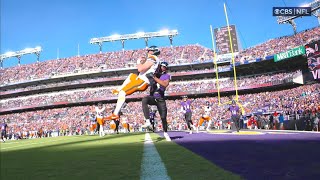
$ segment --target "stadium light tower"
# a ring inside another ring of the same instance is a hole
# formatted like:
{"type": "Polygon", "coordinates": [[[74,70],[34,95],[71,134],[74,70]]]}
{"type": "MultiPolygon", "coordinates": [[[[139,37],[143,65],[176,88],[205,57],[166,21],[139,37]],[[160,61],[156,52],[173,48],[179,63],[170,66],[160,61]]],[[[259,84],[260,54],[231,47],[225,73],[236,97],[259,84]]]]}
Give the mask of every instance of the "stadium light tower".
{"type": "MultiPolygon", "coordinates": [[[[295,18],[301,17],[303,16],[298,15],[296,16],[278,16],[277,19],[278,24],[285,24],[289,23],[293,28],[295,35],[296,33],[296,29],[297,27],[295,22],[294,21],[295,18]]],[[[311,7],[311,11],[312,15],[313,15],[318,18],[318,22],[320,26],[320,11],[319,13],[320,5],[320,0],[314,0],[313,2],[303,5],[303,7],[311,7]]]]}
{"type": "Polygon", "coordinates": [[[312,10],[312,15],[316,17],[318,19],[318,23],[320,26],[320,0],[315,0],[315,1],[309,4],[309,5],[312,9],[316,9],[313,11],[312,10]]]}
{"type": "Polygon", "coordinates": [[[42,48],[39,46],[38,46],[34,48],[27,48],[19,51],[13,52],[8,52],[4,54],[2,54],[0,55],[1,63],[1,68],[3,68],[3,63],[4,59],[5,59],[9,58],[14,57],[18,58],[18,63],[19,67],[21,63],[21,56],[29,54],[35,54],[37,57],[37,62],[39,62],[40,52],[41,54],[42,48]]]}
{"type": "Polygon", "coordinates": [[[176,30],[171,30],[165,29],[160,31],[154,32],[140,32],[133,34],[129,34],[121,35],[117,34],[105,37],[95,38],[90,39],[90,44],[95,44],[99,45],[99,49],[101,54],[102,52],[102,46],[104,42],[108,42],[121,41],[122,45],[122,49],[124,50],[125,41],[127,40],[136,39],[144,39],[146,47],[148,47],[148,41],[150,38],[159,37],[169,37],[170,43],[172,47],[172,40],[174,36],[178,35],[178,31],[176,30]]]}
{"type": "Polygon", "coordinates": [[[304,7],[311,7],[311,14],[317,18],[318,20],[319,26],[320,24],[320,0],[314,0],[314,1],[308,4],[302,5],[304,7]]]}

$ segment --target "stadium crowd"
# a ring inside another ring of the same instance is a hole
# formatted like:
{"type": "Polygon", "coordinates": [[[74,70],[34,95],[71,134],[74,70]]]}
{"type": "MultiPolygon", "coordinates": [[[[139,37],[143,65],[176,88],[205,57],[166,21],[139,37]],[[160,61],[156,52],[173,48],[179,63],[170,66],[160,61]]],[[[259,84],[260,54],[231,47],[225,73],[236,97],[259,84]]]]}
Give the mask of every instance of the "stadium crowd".
{"type": "MultiPolygon", "coordinates": [[[[128,75],[122,75],[116,76],[118,75],[113,75],[109,76],[109,74],[106,78],[106,76],[94,77],[89,77],[81,78],[74,80],[62,80],[57,82],[47,83],[41,83],[24,87],[10,88],[5,88],[1,90],[0,95],[0,96],[4,94],[9,94],[19,92],[24,92],[28,91],[46,89],[48,88],[61,87],[73,85],[102,82],[109,82],[117,80],[119,80],[123,81],[126,77],[128,75]]],[[[181,76],[186,75],[190,73],[194,74],[209,73],[214,73],[216,69],[206,69],[202,70],[190,70],[180,71],[175,72],[173,71],[169,73],[173,76],[181,76]]],[[[225,65],[223,66],[218,66],[218,71],[220,72],[227,69],[230,70],[230,65],[225,65]]]]}
{"type": "MultiPolygon", "coordinates": [[[[217,89],[216,83],[216,79],[207,79],[205,80],[201,79],[203,80],[181,81],[176,81],[171,83],[167,90],[168,93],[179,92],[198,92],[217,89]]],[[[288,73],[284,73],[266,74],[257,76],[245,77],[240,77],[237,81],[238,88],[239,87],[246,87],[252,85],[259,85],[270,82],[286,80],[291,80],[293,76],[296,72],[286,72],[288,73]]],[[[234,87],[234,79],[232,78],[222,78],[220,79],[219,80],[219,88],[223,89],[224,88],[230,88],[234,87]]]]}
{"type": "Polygon", "coordinates": [[[316,27],[316,28],[306,30],[291,36],[286,36],[268,40],[268,41],[252,47],[239,52],[239,54],[235,57],[235,61],[242,63],[246,60],[248,60],[260,58],[264,59],[267,56],[275,54],[282,52],[284,52],[298,46],[304,45],[318,39],[320,39],[320,27],[316,27]]]}
{"type": "MultiPolygon", "coordinates": [[[[50,60],[42,62],[18,66],[2,69],[0,71],[0,84],[7,84],[15,82],[30,80],[34,79],[47,78],[53,77],[57,75],[68,74],[76,73],[80,71],[82,72],[89,71],[98,71],[102,69],[117,69],[120,67],[127,68],[130,62],[135,63],[135,60],[140,56],[145,55],[145,49],[134,50],[130,50],[111,52],[81,56],[80,57],[76,56],[67,58],[63,58],[55,60],[50,60]]],[[[203,55],[207,48],[199,45],[186,45],[187,46],[164,47],[160,48],[161,52],[160,58],[168,61],[172,64],[178,64],[174,62],[176,56],[183,60],[184,63],[189,63],[203,55]]]]}
{"type": "MultiPolygon", "coordinates": [[[[3,69],[0,69],[0,84],[8,84],[16,82],[19,82],[42,78],[48,78],[63,74],[70,74],[85,71],[98,71],[102,69],[117,69],[120,67],[130,67],[130,62],[133,63],[140,56],[145,54],[145,49],[139,49],[137,50],[128,50],[86,55],[78,57],[78,56],[71,57],[30,64],[17,66],[3,69]]],[[[299,45],[303,45],[315,39],[320,39],[320,27],[315,27],[315,28],[304,31],[291,36],[288,36],[272,39],[259,45],[240,51],[238,56],[234,60],[242,62],[245,60],[260,58],[264,58],[268,55],[272,55],[276,53],[282,52],[299,45]]],[[[197,44],[195,45],[191,45],[167,47],[160,47],[161,53],[159,58],[167,61],[171,64],[176,64],[198,62],[213,59],[213,54],[210,49],[197,44]]]]}
{"type": "MultiPolygon", "coordinates": [[[[318,127],[318,123],[320,114],[320,84],[315,84],[311,85],[306,85],[287,90],[240,95],[239,102],[243,105],[245,113],[244,119],[253,116],[246,121],[244,128],[250,128],[254,125],[259,128],[262,128],[266,125],[262,122],[270,123],[269,119],[269,115],[274,117],[273,124],[282,124],[279,118],[280,114],[284,115],[284,120],[289,120],[290,115],[296,116],[303,115],[309,118],[307,123],[312,123],[318,127]]],[[[21,138],[41,137],[50,136],[65,135],[88,134],[90,126],[89,115],[91,106],[80,106],[78,107],[72,107],[52,109],[2,115],[0,117],[1,120],[6,120],[8,124],[10,137],[21,138]]],[[[200,98],[192,99],[193,113],[192,120],[196,123],[199,119],[202,113],[202,108],[207,100],[213,106],[211,116],[214,121],[212,128],[224,127],[228,129],[230,114],[226,110],[228,106],[227,102],[230,101],[230,97],[222,97],[221,100],[222,105],[219,106],[217,97],[200,98]]],[[[181,99],[176,100],[167,100],[168,106],[168,121],[170,130],[186,130],[186,124],[182,116],[180,105],[181,99]]],[[[144,122],[141,106],[141,102],[130,102],[123,111],[123,117],[131,126],[133,130],[142,130],[141,126],[144,122]]],[[[108,110],[112,109],[113,104],[106,104],[108,110]]],[[[110,129],[108,120],[106,124],[106,130],[110,129]]],[[[161,129],[161,123],[158,123],[158,129],[161,129]]]]}
{"type": "MultiPolygon", "coordinates": [[[[296,119],[301,115],[310,119],[306,120],[312,123],[318,127],[320,108],[320,84],[311,84],[287,90],[240,95],[239,102],[243,105],[245,113],[243,120],[246,128],[261,128],[268,124],[283,124],[283,120],[289,120],[289,116],[293,114],[296,119]],[[267,116],[273,116],[276,120],[272,122],[267,116]],[[283,119],[278,117],[285,115],[283,119]]],[[[0,83],[3,88],[8,84],[36,79],[44,79],[64,75],[113,69],[132,67],[138,57],[145,54],[145,48],[136,50],[127,50],[65,58],[7,68],[0,70],[0,83]]],[[[8,133],[14,138],[26,138],[65,135],[88,134],[90,127],[89,115],[91,106],[79,106],[26,112],[1,115],[0,119],[7,121],[9,129],[8,133]]],[[[86,101],[103,97],[113,97],[111,91],[115,86],[106,86],[104,87],[70,90],[10,98],[1,100],[0,108],[3,109],[34,105],[39,106],[65,101],[72,102],[86,101]]],[[[276,38],[239,52],[235,59],[238,62],[242,63],[246,60],[260,58],[264,59],[266,56],[285,51],[294,47],[305,44],[320,38],[320,26],[299,33],[295,35],[276,38]]],[[[212,60],[212,50],[197,44],[191,45],[168,47],[161,47],[160,59],[167,61],[171,64],[194,63],[212,60]]],[[[208,100],[213,107],[211,116],[214,122],[214,128],[230,128],[230,114],[226,111],[230,97],[221,97],[222,105],[219,106],[217,97],[208,97],[192,99],[193,111],[192,119],[196,124],[202,113],[202,107],[208,100]]],[[[173,81],[168,88],[167,93],[180,92],[203,91],[216,89],[215,80],[210,79],[191,81],[173,81]]],[[[250,77],[239,77],[238,82],[238,87],[243,87],[284,80],[291,80],[296,72],[286,72],[288,73],[264,74],[257,75],[250,77]]],[[[168,121],[170,130],[186,130],[186,124],[180,111],[180,100],[168,100],[168,121]]],[[[141,126],[144,122],[141,107],[141,102],[130,102],[128,106],[124,109],[122,118],[126,119],[134,130],[141,130],[141,126]]],[[[111,78],[124,78],[121,76],[115,77],[99,77],[95,79],[84,79],[25,87],[12,90],[31,90],[81,83],[81,81],[107,80],[111,78]]],[[[220,78],[220,88],[233,88],[233,78],[220,78]]],[[[220,70],[228,69],[229,65],[218,66],[220,70]]],[[[108,111],[113,108],[113,104],[106,104],[108,111]]],[[[105,129],[110,129],[108,120],[105,129]]],[[[186,73],[179,70],[178,74],[186,73]]]]}
{"type": "MultiPolygon", "coordinates": [[[[73,102],[86,101],[103,97],[105,98],[109,97],[113,97],[112,90],[118,87],[110,86],[103,86],[105,87],[92,88],[88,88],[72,90],[68,90],[43,94],[32,95],[5,99],[0,100],[0,108],[4,109],[9,108],[14,108],[26,106],[38,106],[49,105],[58,102],[66,102],[64,101],[73,102]]],[[[205,80],[179,81],[172,82],[167,89],[167,93],[182,92],[192,92],[190,91],[198,92],[212,90],[216,89],[216,83],[215,79],[209,79],[205,80]]],[[[237,81],[238,87],[243,87],[255,85],[259,85],[270,82],[277,81],[281,81],[287,79],[291,80],[293,75],[297,72],[289,72],[285,73],[266,74],[252,77],[241,77],[237,81]]],[[[230,88],[234,87],[234,80],[231,78],[224,78],[219,81],[219,86],[223,91],[223,88],[230,88]]],[[[143,92],[139,94],[145,94],[148,92],[143,92]]]]}

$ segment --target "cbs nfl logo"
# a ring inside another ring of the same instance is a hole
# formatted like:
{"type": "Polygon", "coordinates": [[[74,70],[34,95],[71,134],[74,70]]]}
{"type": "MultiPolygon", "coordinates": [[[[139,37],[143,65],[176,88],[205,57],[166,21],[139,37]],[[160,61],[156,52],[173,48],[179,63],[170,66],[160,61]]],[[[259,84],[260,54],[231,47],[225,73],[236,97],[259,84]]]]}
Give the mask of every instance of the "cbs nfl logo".
{"type": "Polygon", "coordinates": [[[273,7],[273,16],[311,16],[311,7],[273,7]]]}

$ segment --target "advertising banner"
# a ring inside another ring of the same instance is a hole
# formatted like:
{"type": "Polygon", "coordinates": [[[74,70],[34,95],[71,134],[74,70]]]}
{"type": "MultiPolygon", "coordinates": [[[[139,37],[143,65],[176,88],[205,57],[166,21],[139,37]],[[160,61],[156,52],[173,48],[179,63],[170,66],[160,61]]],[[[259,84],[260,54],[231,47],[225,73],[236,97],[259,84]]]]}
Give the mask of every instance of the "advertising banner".
{"type": "Polygon", "coordinates": [[[320,52],[319,48],[320,44],[320,40],[319,40],[312,43],[307,44],[305,47],[306,51],[306,55],[308,64],[308,68],[310,71],[310,72],[315,80],[318,79],[320,80],[320,52]]]}
{"type": "Polygon", "coordinates": [[[277,62],[282,60],[291,58],[297,56],[306,54],[305,53],[305,47],[303,46],[299,46],[297,47],[296,47],[292,49],[285,52],[282,52],[274,55],[274,62],[277,62]]]}

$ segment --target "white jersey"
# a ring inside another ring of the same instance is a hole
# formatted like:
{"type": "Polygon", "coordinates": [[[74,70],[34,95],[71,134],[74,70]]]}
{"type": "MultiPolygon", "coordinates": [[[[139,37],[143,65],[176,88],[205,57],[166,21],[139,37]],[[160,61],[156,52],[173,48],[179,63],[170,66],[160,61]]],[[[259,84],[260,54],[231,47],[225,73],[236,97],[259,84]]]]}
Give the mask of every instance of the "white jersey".
{"type": "Polygon", "coordinates": [[[123,117],[121,121],[122,121],[122,125],[123,124],[127,123],[127,118],[125,117],[123,117]]]}
{"type": "Polygon", "coordinates": [[[209,117],[210,116],[211,108],[210,106],[205,106],[204,109],[204,115],[202,116],[206,117],[209,117]]]}
{"type": "Polygon", "coordinates": [[[92,124],[96,124],[96,116],[94,116],[90,115],[90,123],[92,124]]]}
{"type": "Polygon", "coordinates": [[[96,115],[97,118],[103,118],[103,115],[105,111],[105,106],[104,106],[100,109],[99,107],[95,107],[96,115]]]}
{"type": "Polygon", "coordinates": [[[149,84],[150,83],[148,77],[147,79],[146,74],[152,73],[156,73],[155,72],[157,69],[160,63],[160,61],[158,57],[153,55],[148,55],[147,61],[152,61],[153,63],[153,65],[145,72],[140,72],[138,76],[138,78],[142,79],[145,82],[149,84]]]}

